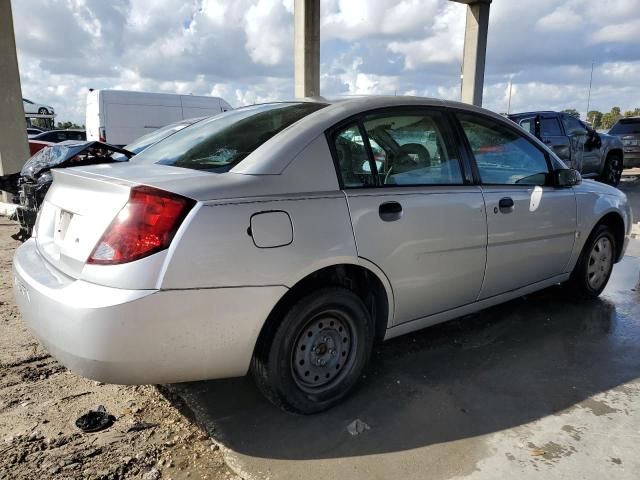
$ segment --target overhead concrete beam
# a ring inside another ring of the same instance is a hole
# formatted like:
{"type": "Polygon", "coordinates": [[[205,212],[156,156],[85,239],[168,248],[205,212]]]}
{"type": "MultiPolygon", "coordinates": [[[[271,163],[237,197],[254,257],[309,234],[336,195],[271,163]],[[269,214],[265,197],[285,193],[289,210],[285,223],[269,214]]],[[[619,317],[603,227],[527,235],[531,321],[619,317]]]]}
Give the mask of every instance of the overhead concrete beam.
{"type": "Polygon", "coordinates": [[[450,0],[459,3],[467,4],[466,24],[463,57],[462,88],[461,98],[463,102],[478,106],[482,106],[486,53],[489,18],[491,0],[450,0]]]}
{"type": "Polygon", "coordinates": [[[294,79],[294,89],[296,98],[319,96],[320,92],[320,0],[294,0],[294,62],[295,66],[294,79]]]}
{"type": "Polygon", "coordinates": [[[29,150],[27,141],[25,117],[22,101],[22,95],[16,51],[16,47],[11,6],[10,0],[0,0],[0,174],[6,174],[18,172],[29,155],[29,150]]]}

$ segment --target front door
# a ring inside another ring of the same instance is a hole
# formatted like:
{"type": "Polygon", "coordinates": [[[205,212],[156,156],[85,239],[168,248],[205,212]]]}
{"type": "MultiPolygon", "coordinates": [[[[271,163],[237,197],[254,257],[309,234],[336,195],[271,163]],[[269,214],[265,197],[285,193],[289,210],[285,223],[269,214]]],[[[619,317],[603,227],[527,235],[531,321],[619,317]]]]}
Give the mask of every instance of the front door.
{"type": "Polygon", "coordinates": [[[479,299],[487,298],[554,277],[565,272],[572,252],[577,227],[576,200],[572,188],[557,188],[550,184],[551,175],[546,154],[519,131],[489,117],[470,114],[458,114],[458,118],[472,151],[478,168],[487,209],[488,240],[486,273],[479,299]]]}
{"type": "Polygon", "coordinates": [[[366,115],[360,120],[337,130],[332,137],[344,188],[348,201],[359,256],[376,264],[386,273],[392,286],[395,301],[394,324],[407,322],[476,301],[481,287],[486,259],[486,216],[481,189],[467,182],[443,115],[437,111],[426,109],[389,109],[381,113],[366,115]]]}

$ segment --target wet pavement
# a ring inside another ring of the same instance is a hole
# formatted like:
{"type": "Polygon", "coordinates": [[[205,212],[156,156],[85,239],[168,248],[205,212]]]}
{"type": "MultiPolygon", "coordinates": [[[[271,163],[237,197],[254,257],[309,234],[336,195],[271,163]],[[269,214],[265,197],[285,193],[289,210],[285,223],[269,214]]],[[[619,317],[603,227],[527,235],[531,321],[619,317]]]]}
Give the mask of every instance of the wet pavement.
{"type": "MultiPolygon", "coordinates": [[[[201,423],[222,443],[228,464],[245,477],[279,479],[317,478],[334,479],[411,478],[542,478],[611,478],[640,478],[640,456],[636,455],[640,432],[640,258],[629,255],[616,267],[602,298],[590,301],[569,300],[558,287],[387,342],[376,348],[371,365],[358,390],[341,405],[325,413],[307,417],[282,413],[263,399],[248,378],[177,385],[171,388],[177,390],[201,423]],[[355,436],[348,432],[347,426],[357,418],[371,427],[355,436]]],[[[637,239],[629,251],[640,251],[637,239]]]]}

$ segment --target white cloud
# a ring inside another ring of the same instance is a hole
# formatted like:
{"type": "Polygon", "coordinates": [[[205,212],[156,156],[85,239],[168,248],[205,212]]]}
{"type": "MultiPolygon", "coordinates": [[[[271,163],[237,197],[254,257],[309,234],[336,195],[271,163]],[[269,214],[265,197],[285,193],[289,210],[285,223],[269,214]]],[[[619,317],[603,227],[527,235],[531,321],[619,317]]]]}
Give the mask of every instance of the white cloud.
{"type": "Polygon", "coordinates": [[[614,42],[625,43],[634,43],[636,47],[640,39],[640,18],[626,23],[605,26],[601,28],[595,33],[591,39],[591,42],[596,43],[614,42]]]}
{"type": "MultiPolygon", "coordinates": [[[[14,0],[12,4],[24,96],[55,107],[60,119],[83,122],[87,88],[119,88],[222,96],[235,106],[253,102],[290,98],[293,94],[293,0],[14,0]]],[[[640,92],[636,84],[640,74],[640,13],[637,2],[628,0],[539,0],[528,2],[525,10],[521,1],[496,1],[492,3],[485,80],[485,106],[500,111],[506,110],[506,79],[513,76],[512,110],[540,108],[585,108],[591,61],[596,61],[592,99],[593,106],[606,111],[615,103],[624,109],[640,107],[640,92]]],[[[337,94],[410,94],[459,99],[459,78],[466,6],[444,0],[321,0],[321,93],[330,96],[337,94]]]]}
{"type": "Polygon", "coordinates": [[[250,6],[245,17],[245,30],[247,37],[246,47],[252,61],[266,65],[276,65],[282,62],[285,54],[290,54],[293,50],[291,43],[293,37],[292,16],[287,10],[281,0],[260,0],[255,4],[250,6]]]}

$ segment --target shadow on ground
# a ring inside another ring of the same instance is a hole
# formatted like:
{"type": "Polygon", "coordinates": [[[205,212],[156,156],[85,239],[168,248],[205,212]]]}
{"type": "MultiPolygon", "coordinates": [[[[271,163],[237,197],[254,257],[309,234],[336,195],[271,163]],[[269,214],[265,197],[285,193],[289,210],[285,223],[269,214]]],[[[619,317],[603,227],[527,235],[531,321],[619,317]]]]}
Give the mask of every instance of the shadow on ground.
{"type": "MultiPolygon", "coordinates": [[[[369,369],[358,390],[339,406],[322,414],[306,417],[283,413],[265,401],[248,378],[172,385],[169,390],[183,397],[200,422],[230,449],[246,456],[279,459],[312,459],[337,458],[394,452],[477,436],[510,428],[569,409],[599,392],[605,391],[640,377],[640,312],[638,286],[639,259],[628,257],[617,267],[602,299],[587,301],[568,301],[562,288],[555,288],[387,342],[376,348],[369,369]],[[345,427],[357,417],[370,425],[371,430],[354,441],[345,427]]],[[[596,415],[606,413],[610,407],[591,400],[588,404],[596,415]]]]}

